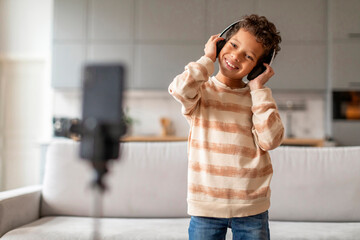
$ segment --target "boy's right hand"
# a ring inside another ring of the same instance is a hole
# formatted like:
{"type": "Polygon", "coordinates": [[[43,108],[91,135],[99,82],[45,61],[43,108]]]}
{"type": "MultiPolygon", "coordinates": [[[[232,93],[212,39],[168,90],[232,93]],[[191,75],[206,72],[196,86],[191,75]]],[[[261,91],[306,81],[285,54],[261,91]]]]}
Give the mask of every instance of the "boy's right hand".
{"type": "Polygon", "coordinates": [[[212,36],[211,36],[208,41],[205,45],[204,52],[205,52],[205,56],[209,57],[214,63],[216,60],[216,52],[217,54],[216,44],[217,42],[224,39],[224,38],[218,36],[221,34],[217,34],[212,36]]]}

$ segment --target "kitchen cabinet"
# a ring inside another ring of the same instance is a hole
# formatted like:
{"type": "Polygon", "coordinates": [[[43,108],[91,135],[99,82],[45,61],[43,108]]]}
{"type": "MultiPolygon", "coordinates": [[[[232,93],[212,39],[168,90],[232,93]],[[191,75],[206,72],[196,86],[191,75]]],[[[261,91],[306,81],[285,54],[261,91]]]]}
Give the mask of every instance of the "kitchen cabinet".
{"type": "Polygon", "coordinates": [[[173,0],[78,0],[54,0],[54,9],[53,62],[52,88],[81,88],[82,67],[87,63],[116,62],[122,62],[127,68],[127,83],[128,89],[158,89],[166,90],[175,75],[181,73],[188,62],[196,60],[203,54],[204,45],[207,38],[206,33],[206,0],[185,0],[181,1],[173,0]]]}
{"type": "Polygon", "coordinates": [[[360,63],[358,59],[359,53],[360,13],[360,0],[306,0],[300,1],[278,0],[230,0],[221,2],[216,0],[185,0],[181,1],[173,0],[54,0],[53,70],[52,86],[56,88],[81,88],[81,67],[88,62],[97,62],[122,61],[128,67],[127,74],[128,89],[155,90],[166,90],[169,83],[176,74],[181,73],[188,62],[198,60],[203,53],[204,46],[210,35],[219,32],[229,24],[246,14],[255,13],[266,16],[276,24],[282,36],[281,50],[273,65],[276,74],[267,85],[275,90],[309,90],[323,91],[327,88],[328,75],[330,71],[334,88],[359,87],[360,78],[356,78],[360,63]],[[330,48],[328,48],[328,28],[332,39],[330,48]],[[331,64],[327,65],[329,55],[331,64]]]}
{"type": "Polygon", "coordinates": [[[285,43],[281,45],[282,49],[272,65],[275,74],[266,85],[275,90],[318,90],[320,91],[325,89],[326,85],[326,46],[322,44],[287,44],[285,43]]]}
{"type": "Polygon", "coordinates": [[[317,90],[321,91],[326,89],[327,50],[327,46],[326,41],[327,37],[326,24],[327,20],[326,15],[326,0],[311,0],[299,1],[277,0],[267,1],[269,0],[259,0],[258,6],[258,10],[261,15],[267,16],[277,27],[282,37],[281,50],[274,62],[273,66],[275,73],[274,77],[269,81],[267,85],[274,90],[317,90]]]}
{"type": "Polygon", "coordinates": [[[356,34],[360,34],[360,0],[329,0],[329,5],[330,13],[329,20],[331,35],[333,39],[338,40],[342,39],[343,40],[347,40],[350,38],[355,37],[356,34]]]}
{"type": "Polygon", "coordinates": [[[85,61],[86,53],[86,49],[83,44],[69,43],[53,43],[52,80],[52,86],[55,88],[79,88],[83,85],[81,81],[83,64],[85,61]]]}
{"type": "Polygon", "coordinates": [[[360,121],[358,120],[336,120],[334,121],[333,122],[333,135],[334,141],[338,144],[342,146],[359,146],[360,144],[360,137],[359,139],[360,133],[360,121]]]}
{"type": "MultiPolygon", "coordinates": [[[[104,44],[91,43],[93,44],[88,44],[87,51],[87,62],[97,64],[116,63],[120,63],[126,65],[126,74],[125,72],[126,79],[133,79],[134,69],[133,70],[134,52],[134,48],[133,44],[124,44],[126,43],[118,44],[108,44],[102,43],[104,44]]],[[[125,89],[130,89],[134,88],[134,82],[128,80],[125,84],[125,89]]]]}
{"type": "Polygon", "coordinates": [[[166,91],[169,85],[177,75],[182,73],[186,64],[197,59],[201,56],[203,45],[197,44],[192,45],[176,44],[140,44],[137,48],[135,57],[136,59],[135,68],[141,70],[135,72],[135,77],[134,88],[139,89],[159,90],[160,89],[166,91]]]}
{"type": "MultiPolygon", "coordinates": [[[[250,0],[229,0],[225,1],[213,0],[208,0],[207,2],[206,17],[207,21],[206,30],[206,36],[209,36],[219,33],[223,31],[225,27],[236,21],[240,20],[241,17],[250,13],[256,13],[256,1],[250,0]]],[[[204,40],[208,40],[207,38],[204,40]]]]}
{"type": "Polygon", "coordinates": [[[142,42],[154,41],[158,42],[185,41],[191,41],[189,42],[197,41],[204,42],[206,21],[205,16],[205,0],[199,0],[195,1],[191,0],[139,0],[135,12],[136,23],[135,27],[136,39],[142,42]]]}
{"type": "Polygon", "coordinates": [[[54,7],[53,36],[54,40],[73,40],[71,41],[86,40],[86,30],[87,8],[87,0],[79,0],[75,1],[71,0],[54,0],[54,7]]]}
{"type": "Polygon", "coordinates": [[[360,63],[359,59],[360,53],[360,1],[356,0],[349,0],[345,1],[337,0],[331,0],[329,3],[330,14],[329,18],[331,43],[330,41],[331,72],[333,81],[333,88],[337,90],[346,89],[360,89],[360,79],[359,75],[360,63]]]}
{"type": "MultiPolygon", "coordinates": [[[[86,63],[97,63],[120,62],[128,66],[132,66],[127,69],[128,80],[132,75],[133,56],[134,54],[133,43],[134,35],[133,31],[134,27],[134,0],[54,0],[54,21],[52,55],[52,87],[59,89],[79,89],[82,85],[82,74],[83,68],[86,63]]],[[[128,81],[127,86],[131,88],[132,81],[128,81]]]]}
{"type": "Polygon", "coordinates": [[[359,58],[360,54],[360,38],[356,40],[351,40],[344,42],[334,42],[332,46],[333,55],[331,60],[333,83],[333,90],[353,90],[355,89],[360,90],[360,77],[359,73],[360,67],[360,62],[359,58]]]}
{"type": "Polygon", "coordinates": [[[327,23],[326,15],[327,9],[325,0],[304,0],[300,1],[278,0],[259,0],[258,8],[259,14],[263,15],[273,21],[281,33],[283,41],[286,42],[291,41],[299,43],[305,41],[322,41],[326,40],[326,21],[327,23]]]}
{"type": "Polygon", "coordinates": [[[130,42],[134,37],[134,33],[133,29],[134,23],[134,18],[131,13],[133,12],[135,1],[131,0],[90,0],[89,3],[88,20],[87,24],[89,33],[88,40],[93,41],[104,41],[108,40],[118,42],[125,41],[130,42]]]}

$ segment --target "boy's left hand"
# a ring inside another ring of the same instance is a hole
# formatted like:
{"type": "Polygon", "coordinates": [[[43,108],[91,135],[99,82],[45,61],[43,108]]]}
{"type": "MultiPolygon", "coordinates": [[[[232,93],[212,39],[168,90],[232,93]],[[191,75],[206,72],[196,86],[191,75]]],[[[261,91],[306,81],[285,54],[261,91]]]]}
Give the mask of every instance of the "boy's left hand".
{"type": "Polygon", "coordinates": [[[263,88],[265,83],[275,74],[272,68],[269,64],[264,63],[264,65],[266,68],[266,70],[264,72],[254,79],[248,82],[248,86],[250,87],[250,90],[254,90],[263,88]]]}

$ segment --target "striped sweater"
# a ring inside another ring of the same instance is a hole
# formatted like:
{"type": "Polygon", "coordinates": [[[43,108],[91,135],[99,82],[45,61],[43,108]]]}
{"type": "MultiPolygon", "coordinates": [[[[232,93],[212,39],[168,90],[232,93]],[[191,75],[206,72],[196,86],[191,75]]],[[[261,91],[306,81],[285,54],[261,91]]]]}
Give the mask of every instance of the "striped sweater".
{"type": "Polygon", "coordinates": [[[267,151],[275,148],[281,144],[283,138],[284,128],[278,113],[276,104],[269,88],[265,88],[251,91],[248,86],[238,89],[232,89],[211,76],[214,70],[214,63],[208,57],[202,57],[196,62],[189,63],[182,74],[175,77],[168,90],[173,97],[182,104],[182,113],[191,125],[188,140],[188,215],[199,216],[225,218],[250,216],[266,211],[270,205],[270,183],[273,171],[270,157],[267,151]]]}

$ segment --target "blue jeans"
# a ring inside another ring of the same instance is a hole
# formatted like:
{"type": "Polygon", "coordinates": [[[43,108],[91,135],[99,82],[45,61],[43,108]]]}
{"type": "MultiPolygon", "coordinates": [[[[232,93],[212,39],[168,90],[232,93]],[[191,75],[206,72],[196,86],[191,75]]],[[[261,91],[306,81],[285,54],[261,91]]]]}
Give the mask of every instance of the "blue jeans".
{"type": "Polygon", "coordinates": [[[268,221],[268,211],[264,212],[256,215],[244,217],[226,218],[218,218],[202,217],[192,216],[190,221],[190,225],[188,230],[189,236],[189,240],[225,240],[226,233],[228,228],[232,229],[233,236],[233,240],[270,240],[269,226],[268,221]]]}

